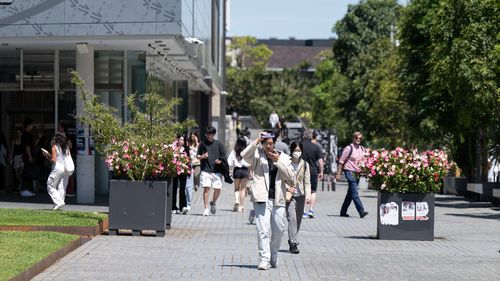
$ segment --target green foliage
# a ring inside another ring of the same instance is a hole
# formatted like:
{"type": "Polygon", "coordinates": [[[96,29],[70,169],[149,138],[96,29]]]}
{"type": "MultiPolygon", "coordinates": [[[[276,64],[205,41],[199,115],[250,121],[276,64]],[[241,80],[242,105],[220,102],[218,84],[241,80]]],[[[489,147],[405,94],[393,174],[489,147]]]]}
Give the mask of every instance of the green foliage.
{"type": "Polygon", "coordinates": [[[78,236],[54,232],[26,232],[0,231],[0,280],[9,280],[39,262],[47,256],[78,238],[78,236]]]}
{"type": "Polygon", "coordinates": [[[184,133],[187,129],[196,125],[192,119],[181,122],[175,121],[175,106],[180,105],[181,99],[174,99],[166,100],[157,91],[162,91],[161,81],[155,81],[150,77],[147,83],[148,92],[139,97],[135,94],[128,97],[127,103],[131,119],[123,124],[113,108],[98,102],[97,98],[85,88],[84,81],[79,77],[77,72],[72,71],[72,81],[80,90],[85,112],[78,117],[82,123],[89,126],[98,151],[110,159],[112,154],[121,155],[125,143],[130,143],[139,146],[147,152],[145,156],[143,165],[134,165],[128,169],[128,178],[132,180],[139,180],[164,175],[157,170],[175,170],[175,167],[170,167],[169,155],[173,155],[170,147],[165,146],[173,142],[177,135],[184,133]],[[159,149],[165,149],[164,154],[159,153],[159,149]],[[152,155],[153,150],[160,154],[152,155]]]}

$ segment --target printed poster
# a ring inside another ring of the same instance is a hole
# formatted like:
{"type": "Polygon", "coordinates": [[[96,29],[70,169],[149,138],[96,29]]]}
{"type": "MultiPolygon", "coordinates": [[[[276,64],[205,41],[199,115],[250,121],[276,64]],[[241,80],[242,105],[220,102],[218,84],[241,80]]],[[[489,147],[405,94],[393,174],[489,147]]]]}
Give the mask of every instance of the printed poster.
{"type": "Polygon", "coordinates": [[[411,201],[403,201],[402,204],[402,220],[407,221],[411,220],[415,220],[415,203],[411,201]]]}
{"type": "Polygon", "coordinates": [[[380,206],[380,221],[382,225],[398,225],[399,223],[399,218],[398,220],[399,214],[399,209],[398,205],[394,202],[388,202],[390,203],[382,204],[380,206]]]}
{"type": "Polygon", "coordinates": [[[416,220],[428,220],[429,207],[427,202],[416,202],[416,220]]]}

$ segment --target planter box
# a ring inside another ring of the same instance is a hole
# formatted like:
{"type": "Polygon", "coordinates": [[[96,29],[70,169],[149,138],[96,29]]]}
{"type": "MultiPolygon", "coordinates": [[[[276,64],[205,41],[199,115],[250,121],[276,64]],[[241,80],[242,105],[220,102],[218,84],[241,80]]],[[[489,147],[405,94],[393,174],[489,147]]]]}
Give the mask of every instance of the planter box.
{"type": "Polygon", "coordinates": [[[495,189],[500,187],[500,183],[492,182],[486,182],[482,183],[472,183],[467,185],[467,186],[468,191],[478,194],[477,199],[482,202],[491,202],[496,201],[494,197],[493,192],[495,189]]]}
{"type": "Polygon", "coordinates": [[[387,240],[409,240],[430,241],[434,241],[434,194],[398,193],[378,192],[377,223],[377,235],[378,239],[387,240]]]}
{"type": "Polygon", "coordinates": [[[500,199],[500,183],[497,183],[497,186],[493,188],[492,192],[492,196],[496,199],[500,199]]]}
{"type": "Polygon", "coordinates": [[[467,186],[467,179],[464,177],[444,177],[443,182],[443,193],[446,194],[450,194],[457,195],[466,196],[468,195],[467,186]]]}
{"type": "Polygon", "coordinates": [[[172,185],[172,179],[164,181],[155,181],[135,182],[123,180],[110,180],[109,205],[109,234],[116,234],[119,229],[125,229],[132,230],[133,235],[139,235],[141,230],[155,230],[157,236],[164,236],[165,230],[170,228],[172,203],[171,201],[172,185]]]}

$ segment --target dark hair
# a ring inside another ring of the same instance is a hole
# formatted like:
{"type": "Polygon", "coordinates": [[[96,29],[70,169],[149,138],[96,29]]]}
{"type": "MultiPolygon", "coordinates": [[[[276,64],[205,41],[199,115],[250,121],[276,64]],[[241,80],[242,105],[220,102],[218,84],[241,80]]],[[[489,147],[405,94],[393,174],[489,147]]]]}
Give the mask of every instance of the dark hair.
{"type": "Polygon", "coordinates": [[[208,126],[206,132],[206,134],[216,134],[216,128],[212,126],[208,126]]]}
{"type": "Polygon", "coordinates": [[[290,148],[290,153],[294,154],[293,153],[294,151],[297,146],[300,147],[300,148],[303,153],[303,147],[302,143],[298,141],[295,141],[291,143],[290,148]]]}
{"type": "Polygon", "coordinates": [[[59,145],[63,154],[66,154],[67,146],[67,139],[61,134],[57,133],[54,137],[54,143],[55,145],[59,145]]]}
{"type": "Polygon", "coordinates": [[[33,120],[29,118],[25,119],[23,124],[25,129],[27,127],[32,124],[33,124],[33,120]]]}
{"type": "MultiPolygon", "coordinates": [[[[273,130],[265,130],[263,131],[269,134],[271,134],[275,136],[272,138],[273,142],[274,143],[275,143],[277,139],[276,135],[274,135],[274,130],[273,132],[273,130]]],[[[265,139],[260,142],[263,143],[265,139]]]]}
{"type": "Polygon", "coordinates": [[[191,132],[189,136],[189,141],[191,144],[191,139],[193,135],[197,137],[197,138],[199,142],[199,137],[197,133],[195,132],[191,132]]]}
{"type": "Polygon", "coordinates": [[[239,160],[241,160],[242,159],[241,154],[242,151],[246,148],[247,144],[245,139],[239,137],[236,141],[234,149],[236,154],[236,158],[239,160]]]}

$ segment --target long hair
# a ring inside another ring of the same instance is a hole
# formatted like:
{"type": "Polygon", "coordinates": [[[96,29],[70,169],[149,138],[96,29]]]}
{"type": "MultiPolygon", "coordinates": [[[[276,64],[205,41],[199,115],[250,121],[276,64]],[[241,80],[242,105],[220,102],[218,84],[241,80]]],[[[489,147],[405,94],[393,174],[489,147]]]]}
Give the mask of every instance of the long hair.
{"type": "Polygon", "coordinates": [[[235,145],[234,149],[236,154],[236,159],[237,157],[238,161],[242,159],[241,152],[246,148],[247,144],[246,140],[243,138],[238,138],[235,144],[235,145]]]}
{"type": "Polygon", "coordinates": [[[54,137],[54,143],[55,145],[59,145],[63,154],[66,154],[67,146],[67,141],[66,137],[65,137],[61,134],[57,133],[54,137]]]}
{"type": "Polygon", "coordinates": [[[295,141],[291,143],[290,148],[290,153],[293,154],[293,153],[297,146],[298,147],[299,147],[303,153],[303,147],[302,143],[298,141],[295,141]]]}

